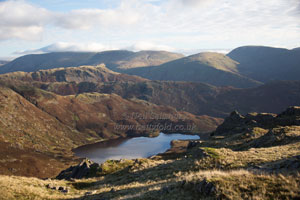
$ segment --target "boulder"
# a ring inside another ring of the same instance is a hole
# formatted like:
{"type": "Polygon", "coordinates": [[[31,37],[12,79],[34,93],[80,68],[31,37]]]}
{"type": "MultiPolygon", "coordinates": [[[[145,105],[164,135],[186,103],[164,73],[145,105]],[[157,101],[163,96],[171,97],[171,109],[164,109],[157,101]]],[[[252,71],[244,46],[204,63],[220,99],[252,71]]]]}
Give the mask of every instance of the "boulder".
{"type": "Polygon", "coordinates": [[[205,179],[203,180],[197,184],[195,186],[196,191],[201,194],[201,195],[206,196],[214,195],[216,191],[215,185],[213,183],[209,182],[205,179]]]}
{"type": "Polygon", "coordinates": [[[226,117],[224,121],[216,130],[216,131],[211,134],[212,136],[223,135],[227,135],[233,132],[235,132],[240,131],[236,129],[240,129],[246,125],[246,122],[245,117],[238,112],[237,111],[233,111],[227,118],[226,117]]]}
{"type": "Polygon", "coordinates": [[[189,143],[187,147],[187,149],[190,149],[195,147],[202,143],[202,141],[198,140],[193,140],[189,141],[189,143]]]}
{"type": "Polygon", "coordinates": [[[68,179],[66,180],[75,179],[79,179],[91,177],[96,171],[101,170],[101,169],[99,164],[89,160],[90,159],[84,159],[79,165],[75,166],[71,166],[71,167],[63,171],[55,178],[60,180],[63,179],[68,179]]]}

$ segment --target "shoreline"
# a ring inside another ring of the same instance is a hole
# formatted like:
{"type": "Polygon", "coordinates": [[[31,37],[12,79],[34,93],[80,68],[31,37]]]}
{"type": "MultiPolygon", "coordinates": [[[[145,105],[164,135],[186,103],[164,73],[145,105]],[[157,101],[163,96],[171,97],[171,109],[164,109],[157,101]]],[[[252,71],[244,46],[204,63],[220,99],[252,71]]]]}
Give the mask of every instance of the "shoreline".
{"type": "Polygon", "coordinates": [[[81,148],[86,148],[91,145],[95,145],[99,144],[99,147],[95,147],[95,149],[99,148],[99,149],[103,148],[103,149],[116,147],[116,148],[123,143],[131,139],[136,138],[143,138],[141,137],[148,138],[156,138],[162,135],[179,135],[186,136],[184,135],[198,136],[198,138],[182,139],[172,138],[169,143],[169,147],[163,151],[161,152],[153,153],[152,155],[144,156],[138,156],[135,158],[128,158],[112,159],[108,158],[104,161],[102,162],[98,162],[94,160],[92,160],[96,163],[100,164],[104,163],[108,160],[112,160],[129,159],[129,160],[136,159],[148,158],[150,159],[157,156],[172,152],[173,153],[177,152],[178,144],[181,143],[185,143],[185,145],[179,145],[179,148],[183,148],[183,146],[187,147],[188,143],[192,141],[203,139],[197,134],[192,134],[172,133],[165,133],[161,132],[160,134],[154,137],[147,137],[143,136],[137,137],[121,137],[114,139],[110,139],[102,140],[98,142],[83,145],[72,149],[73,155],[75,157],[80,160],[83,160],[87,158],[90,159],[88,156],[82,156],[80,157],[76,155],[76,150],[80,151],[81,148]],[[107,141],[107,143],[112,142],[117,142],[115,143],[109,144],[105,144],[107,141]],[[101,148],[101,144],[103,145],[101,148]]]}

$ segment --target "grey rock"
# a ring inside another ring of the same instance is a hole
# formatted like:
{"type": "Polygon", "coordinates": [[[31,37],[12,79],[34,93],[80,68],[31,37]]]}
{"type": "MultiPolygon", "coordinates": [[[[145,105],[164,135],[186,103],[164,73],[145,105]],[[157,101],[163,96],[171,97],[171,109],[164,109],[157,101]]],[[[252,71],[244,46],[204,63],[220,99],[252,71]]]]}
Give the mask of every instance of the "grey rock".
{"type": "Polygon", "coordinates": [[[187,147],[189,149],[190,149],[197,146],[198,145],[202,143],[202,141],[198,140],[193,140],[195,141],[190,141],[187,147]]]}
{"type": "Polygon", "coordinates": [[[60,180],[65,179],[69,180],[74,179],[78,179],[87,178],[92,175],[91,174],[92,171],[96,171],[100,170],[100,165],[91,161],[88,159],[84,159],[79,165],[75,166],[71,166],[71,167],[63,171],[55,178],[60,180]]]}
{"type": "Polygon", "coordinates": [[[61,191],[66,190],[66,187],[62,186],[59,186],[58,190],[61,191]]]}
{"type": "Polygon", "coordinates": [[[68,193],[70,191],[67,189],[60,191],[63,193],[68,193]]]}
{"type": "Polygon", "coordinates": [[[110,191],[111,193],[115,193],[116,191],[113,187],[110,191]]]}
{"type": "Polygon", "coordinates": [[[164,194],[168,194],[169,193],[169,189],[166,185],[165,187],[163,187],[161,192],[164,194]]]}
{"type": "Polygon", "coordinates": [[[199,182],[196,186],[196,191],[205,196],[209,196],[215,194],[216,190],[216,189],[213,183],[209,182],[205,179],[203,181],[199,182]]]}

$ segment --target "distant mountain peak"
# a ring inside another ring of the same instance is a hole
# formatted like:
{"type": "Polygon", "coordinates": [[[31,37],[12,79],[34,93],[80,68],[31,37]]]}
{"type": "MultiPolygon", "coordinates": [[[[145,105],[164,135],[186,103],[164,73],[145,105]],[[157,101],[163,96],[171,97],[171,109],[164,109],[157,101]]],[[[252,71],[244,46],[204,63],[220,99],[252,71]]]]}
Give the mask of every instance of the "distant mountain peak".
{"type": "Polygon", "coordinates": [[[144,51],[134,52],[126,50],[112,50],[110,51],[105,51],[97,53],[93,52],[55,52],[43,54],[36,54],[26,55],[18,58],[4,65],[0,69],[0,73],[6,73],[18,71],[32,72],[37,71],[43,69],[50,69],[64,67],[74,67],[86,65],[90,65],[95,66],[104,63],[106,67],[114,71],[121,71],[121,69],[130,68],[142,67],[149,66],[158,65],[180,58],[184,57],[184,55],[165,51],[144,51]]]}

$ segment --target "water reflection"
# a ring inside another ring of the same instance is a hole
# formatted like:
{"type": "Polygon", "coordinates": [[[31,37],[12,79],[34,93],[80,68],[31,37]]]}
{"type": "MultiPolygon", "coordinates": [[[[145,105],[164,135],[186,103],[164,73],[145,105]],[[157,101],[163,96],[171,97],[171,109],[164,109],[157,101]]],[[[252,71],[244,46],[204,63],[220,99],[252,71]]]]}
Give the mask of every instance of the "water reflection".
{"type": "Polygon", "coordinates": [[[123,138],[101,142],[89,145],[83,146],[73,150],[76,156],[81,157],[86,157],[98,163],[102,163],[109,159],[119,159],[124,158],[131,159],[144,157],[148,157],[165,151],[170,148],[170,142],[173,140],[199,139],[199,136],[192,135],[174,134],[167,134],[161,133],[158,137],[152,138],[145,137],[141,137],[126,139],[123,138]]]}

